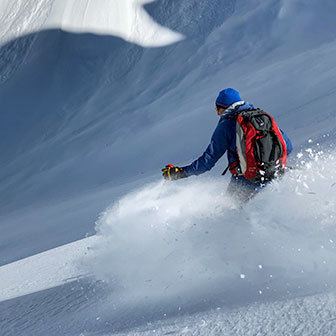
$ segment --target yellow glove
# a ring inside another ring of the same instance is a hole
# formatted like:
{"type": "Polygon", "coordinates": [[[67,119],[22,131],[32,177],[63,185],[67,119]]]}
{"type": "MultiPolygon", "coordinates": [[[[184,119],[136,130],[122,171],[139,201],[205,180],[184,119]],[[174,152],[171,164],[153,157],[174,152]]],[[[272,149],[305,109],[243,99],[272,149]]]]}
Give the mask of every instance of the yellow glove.
{"type": "Polygon", "coordinates": [[[162,170],[162,174],[165,179],[170,181],[172,180],[176,180],[187,177],[186,173],[185,173],[183,168],[179,167],[176,167],[170,164],[169,164],[164,168],[162,170]]]}

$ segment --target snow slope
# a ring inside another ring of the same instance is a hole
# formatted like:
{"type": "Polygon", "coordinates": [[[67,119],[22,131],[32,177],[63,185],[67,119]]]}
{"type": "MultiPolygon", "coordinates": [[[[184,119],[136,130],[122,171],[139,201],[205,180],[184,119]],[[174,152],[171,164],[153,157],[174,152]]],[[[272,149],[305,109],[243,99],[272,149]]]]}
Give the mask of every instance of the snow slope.
{"type": "Polygon", "coordinates": [[[146,4],[139,1],[3,1],[0,5],[2,31],[0,52],[1,152],[0,191],[1,258],[0,325],[3,335],[54,335],[149,334],[156,330],[157,334],[270,335],[334,335],[334,300],[335,184],[335,115],[336,70],[334,64],[336,49],[335,2],[328,0],[321,5],[313,1],[288,0],[216,1],[202,3],[192,0],[180,2],[161,0],[146,4]],[[228,178],[218,177],[226,164],[224,158],[209,174],[172,184],[158,182],[160,169],[166,163],[186,164],[198,156],[206,146],[217,119],[212,104],[219,90],[229,86],[239,88],[244,99],[269,111],[293,140],[295,150],[290,163],[299,167],[256,198],[242,210],[224,193],[228,178]],[[96,233],[96,237],[78,240],[96,233]]]}

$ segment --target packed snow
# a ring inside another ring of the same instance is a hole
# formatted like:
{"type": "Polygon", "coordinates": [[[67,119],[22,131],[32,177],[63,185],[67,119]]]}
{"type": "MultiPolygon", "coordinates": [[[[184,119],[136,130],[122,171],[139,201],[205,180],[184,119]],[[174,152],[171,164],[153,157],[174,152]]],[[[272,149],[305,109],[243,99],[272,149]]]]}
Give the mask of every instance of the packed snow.
{"type": "Polygon", "coordinates": [[[312,0],[250,0],[179,1],[59,0],[1,0],[0,5],[0,86],[1,118],[0,223],[2,231],[0,242],[0,329],[2,335],[274,335],[334,335],[336,331],[335,313],[336,175],[335,122],[336,66],[335,0],[325,0],[323,5],[312,0]],[[226,87],[235,87],[247,101],[270,112],[293,141],[294,151],[289,160],[291,168],[281,180],[274,182],[243,207],[225,193],[229,178],[221,176],[227,160],[222,159],[210,173],[171,183],[161,180],[160,169],[167,163],[186,165],[199,156],[207,145],[217,121],[213,103],[218,91],[226,87]]]}

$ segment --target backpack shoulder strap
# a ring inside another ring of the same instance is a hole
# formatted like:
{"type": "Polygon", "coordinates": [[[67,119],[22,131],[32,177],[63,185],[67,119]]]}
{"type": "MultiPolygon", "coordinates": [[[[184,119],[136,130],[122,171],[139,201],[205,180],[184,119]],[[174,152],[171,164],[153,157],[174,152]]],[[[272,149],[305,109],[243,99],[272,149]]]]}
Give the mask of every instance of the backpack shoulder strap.
{"type": "Polygon", "coordinates": [[[224,119],[236,119],[239,113],[240,112],[234,112],[236,113],[232,113],[225,115],[224,113],[223,118],[224,119]]]}

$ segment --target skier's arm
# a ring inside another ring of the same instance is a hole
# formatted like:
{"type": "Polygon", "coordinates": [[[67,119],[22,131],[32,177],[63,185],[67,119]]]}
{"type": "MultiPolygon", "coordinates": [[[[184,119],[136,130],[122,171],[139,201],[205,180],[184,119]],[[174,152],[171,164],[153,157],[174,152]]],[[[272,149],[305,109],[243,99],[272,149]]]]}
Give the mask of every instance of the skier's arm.
{"type": "Polygon", "coordinates": [[[293,148],[291,141],[287,135],[284,131],[280,129],[282,135],[284,140],[285,140],[287,152],[287,156],[288,155],[292,152],[293,148]]]}
{"type": "Polygon", "coordinates": [[[215,164],[224,154],[228,147],[228,143],[227,138],[225,132],[224,124],[220,123],[215,130],[210,143],[203,155],[189,165],[183,168],[187,176],[195,175],[199,175],[205,172],[210,170],[215,164]]]}

